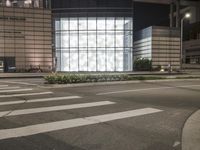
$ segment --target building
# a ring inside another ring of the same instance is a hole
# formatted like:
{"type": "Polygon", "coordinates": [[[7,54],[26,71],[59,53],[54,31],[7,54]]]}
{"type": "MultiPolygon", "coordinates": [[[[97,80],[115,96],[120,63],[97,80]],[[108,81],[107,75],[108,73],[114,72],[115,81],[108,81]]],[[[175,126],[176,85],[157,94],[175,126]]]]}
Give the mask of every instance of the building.
{"type": "Polygon", "coordinates": [[[152,26],[142,30],[135,33],[134,40],[134,47],[133,54],[134,60],[136,60],[142,58],[148,59],[152,61],[152,68],[159,68],[161,67],[166,68],[170,65],[174,69],[179,69],[180,67],[180,30],[177,28],[173,28],[156,26],[152,26]]]}
{"type": "Polygon", "coordinates": [[[76,72],[80,71],[87,72],[91,72],[128,71],[132,71],[132,66],[133,34],[133,0],[64,0],[62,1],[54,1],[52,2],[54,18],[54,35],[55,39],[54,48],[56,68],[57,71],[61,71],[76,72]]]}
{"type": "Polygon", "coordinates": [[[186,67],[191,68],[200,68],[200,22],[196,22],[198,23],[190,24],[185,30],[186,33],[185,36],[183,44],[184,59],[184,63],[189,64],[193,64],[191,65],[185,65],[186,67]]]}
{"type": "Polygon", "coordinates": [[[50,3],[46,0],[45,1],[41,0],[0,0],[0,64],[3,65],[4,71],[7,72],[14,68],[17,71],[24,71],[31,68],[39,68],[46,71],[51,70],[52,66],[52,33],[51,16],[50,3]]]}
{"type": "Polygon", "coordinates": [[[183,47],[183,62],[185,63],[184,66],[186,68],[199,68],[200,70],[200,1],[199,1],[195,3],[197,4],[191,5],[182,10],[183,13],[188,12],[192,13],[191,14],[191,18],[186,22],[185,20],[184,26],[184,30],[183,47]]]}

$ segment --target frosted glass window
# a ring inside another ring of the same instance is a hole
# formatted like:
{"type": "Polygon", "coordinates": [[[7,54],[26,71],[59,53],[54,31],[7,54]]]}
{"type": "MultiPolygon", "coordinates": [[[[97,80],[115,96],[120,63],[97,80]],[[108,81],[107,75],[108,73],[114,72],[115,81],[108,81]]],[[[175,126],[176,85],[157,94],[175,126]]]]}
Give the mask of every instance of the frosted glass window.
{"type": "Polygon", "coordinates": [[[88,32],[88,47],[96,47],[96,32],[92,31],[90,32],[88,32]]]}
{"type": "Polygon", "coordinates": [[[114,47],[115,45],[115,39],[114,32],[112,31],[107,31],[106,40],[106,47],[114,47]]]}
{"type": "Polygon", "coordinates": [[[116,55],[116,71],[123,71],[123,52],[117,52],[116,55]]]}
{"type": "Polygon", "coordinates": [[[132,71],[132,34],[132,19],[128,18],[120,17],[77,17],[67,18],[63,18],[55,20],[55,34],[56,56],[59,57],[58,60],[60,65],[57,65],[57,70],[64,71],[132,71]]]}
{"type": "Polygon", "coordinates": [[[115,28],[115,22],[114,18],[107,18],[106,22],[106,26],[107,30],[114,30],[115,28]]]}
{"type": "Polygon", "coordinates": [[[87,53],[83,52],[80,52],[79,55],[79,71],[87,71],[87,53]]]}
{"type": "Polygon", "coordinates": [[[56,54],[56,71],[61,71],[62,70],[61,67],[62,66],[61,61],[61,56],[62,58],[60,51],[57,51],[56,54]]]}
{"type": "Polygon", "coordinates": [[[78,71],[78,53],[74,52],[72,53],[70,53],[70,71],[78,71]]]}
{"type": "Polygon", "coordinates": [[[96,53],[92,52],[89,52],[88,55],[88,71],[96,71],[96,53]]]}
{"type": "Polygon", "coordinates": [[[72,32],[71,30],[70,35],[70,47],[78,47],[78,33],[76,32],[72,32]]]}
{"type": "Polygon", "coordinates": [[[87,18],[82,18],[80,19],[79,20],[79,30],[87,30],[87,18]]]}
{"type": "Polygon", "coordinates": [[[70,63],[69,60],[69,53],[62,53],[61,60],[61,70],[64,71],[70,71],[69,68],[70,63]]]}
{"type": "Polygon", "coordinates": [[[97,23],[97,29],[100,30],[105,30],[106,28],[106,22],[105,18],[98,18],[97,23]]]}
{"type": "Polygon", "coordinates": [[[98,71],[106,71],[106,60],[105,62],[106,58],[105,52],[98,52],[97,58],[98,66],[97,64],[98,71]]]}
{"type": "Polygon", "coordinates": [[[77,18],[70,18],[70,30],[78,30],[78,22],[77,18]]]}
{"type": "Polygon", "coordinates": [[[61,21],[57,20],[55,22],[55,28],[56,30],[60,30],[60,22],[61,21]]]}
{"type": "Polygon", "coordinates": [[[105,47],[106,39],[105,31],[98,31],[97,34],[97,47],[105,47]]]}
{"type": "Polygon", "coordinates": [[[116,27],[115,25],[116,29],[117,30],[124,30],[124,19],[122,18],[117,18],[116,21],[116,27]]]}
{"type": "Polygon", "coordinates": [[[61,38],[62,36],[61,41],[61,47],[65,48],[68,47],[69,47],[69,33],[62,33],[61,36],[62,34],[61,38]]]}
{"type": "Polygon", "coordinates": [[[79,47],[87,47],[87,40],[88,42],[87,37],[88,39],[87,32],[85,31],[80,31],[79,34],[79,47]]]}
{"type": "Polygon", "coordinates": [[[96,25],[97,27],[96,22],[96,18],[92,18],[88,19],[88,30],[96,30],[96,25]]]}
{"type": "Polygon", "coordinates": [[[114,53],[115,55],[114,51],[112,52],[107,52],[107,71],[114,71],[115,69],[115,65],[114,60],[115,56],[114,53]]]}
{"type": "Polygon", "coordinates": [[[61,37],[59,33],[56,33],[56,35],[55,39],[56,41],[55,42],[56,46],[55,44],[56,48],[62,47],[61,46],[61,38],[60,40],[61,37]]]}
{"type": "Polygon", "coordinates": [[[61,30],[69,30],[69,23],[68,19],[61,19],[61,30]]]}
{"type": "Polygon", "coordinates": [[[125,30],[132,30],[133,26],[132,25],[132,18],[126,18],[125,21],[125,30]]]}
{"type": "Polygon", "coordinates": [[[116,34],[116,47],[124,47],[124,35],[123,31],[117,31],[116,34]]]}

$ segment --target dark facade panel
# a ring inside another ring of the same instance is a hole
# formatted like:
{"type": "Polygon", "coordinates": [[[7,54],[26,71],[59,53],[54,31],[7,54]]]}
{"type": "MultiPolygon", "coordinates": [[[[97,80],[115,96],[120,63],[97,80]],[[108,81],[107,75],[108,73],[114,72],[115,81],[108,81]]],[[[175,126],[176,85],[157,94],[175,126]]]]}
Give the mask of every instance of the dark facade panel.
{"type": "Polygon", "coordinates": [[[56,0],[52,0],[52,5],[53,9],[60,8],[93,8],[97,7],[95,8],[112,7],[120,7],[118,8],[122,7],[131,8],[132,6],[133,1],[131,0],[58,0],[60,1],[56,0]]]}

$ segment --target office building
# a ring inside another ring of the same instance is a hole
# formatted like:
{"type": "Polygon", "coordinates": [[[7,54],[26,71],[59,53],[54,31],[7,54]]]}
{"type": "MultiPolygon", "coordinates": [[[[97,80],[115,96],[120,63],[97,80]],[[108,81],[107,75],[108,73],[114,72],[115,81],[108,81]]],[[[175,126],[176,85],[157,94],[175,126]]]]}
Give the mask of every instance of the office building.
{"type": "Polygon", "coordinates": [[[39,68],[45,71],[52,70],[52,33],[51,16],[50,3],[46,0],[45,1],[41,0],[0,0],[0,61],[3,66],[5,72],[9,71],[14,68],[17,71],[23,71],[27,70],[31,68],[39,68]]]}
{"type": "Polygon", "coordinates": [[[173,28],[156,26],[152,26],[142,30],[135,33],[134,40],[134,47],[133,54],[134,60],[140,59],[141,58],[148,59],[152,61],[152,67],[153,69],[163,67],[161,68],[166,68],[170,65],[173,69],[180,69],[180,30],[177,28],[173,28]]]}
{"type": "Polygon", "coordinates": [[[52,4],[53,8],[54,20],[54,35],[55,39],[54,48],[56,68],[57,71],[78,72],[82,71],[85,72],[97,72],[128,71],[132,71],[132,67],[133,33],[133,0],[66,0],[64,1],[56,2],[52,4]]]}

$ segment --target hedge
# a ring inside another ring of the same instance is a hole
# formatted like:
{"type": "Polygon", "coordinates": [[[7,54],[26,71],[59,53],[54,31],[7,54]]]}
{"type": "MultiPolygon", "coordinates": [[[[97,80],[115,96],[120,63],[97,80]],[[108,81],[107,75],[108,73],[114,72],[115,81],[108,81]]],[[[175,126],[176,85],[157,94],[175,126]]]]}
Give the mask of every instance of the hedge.
{"type": "Polygon", "coordinates": [[[52,84],[66,84],[79,83],[96,82],[114,81],[120,81],[127,80],[128,76],[126,75],[89,75],[73,74],[68,74],[64,75],[60,74],[51,74],[53,75],[49,75],[45,77],[45,81],[46,79],[47,83],[52,84]]]}
{"type": "Polygon", "coordinates": [[[44,78],[48,84],[65,84],[82,83],[100,82],[123,81],[134,80],[149,80],[162,79],[164,78],[156,77],[152,77],[136,76],[132,76],[123,74],[117,75],[105,75],[107,74],[99,75],[92,75],[74,74],[52,74],[45,77],[44,78]]]}

